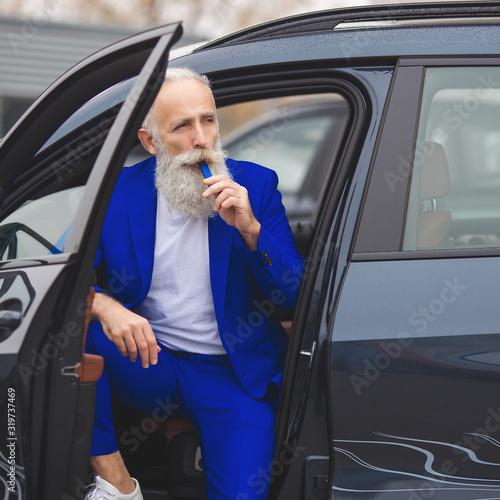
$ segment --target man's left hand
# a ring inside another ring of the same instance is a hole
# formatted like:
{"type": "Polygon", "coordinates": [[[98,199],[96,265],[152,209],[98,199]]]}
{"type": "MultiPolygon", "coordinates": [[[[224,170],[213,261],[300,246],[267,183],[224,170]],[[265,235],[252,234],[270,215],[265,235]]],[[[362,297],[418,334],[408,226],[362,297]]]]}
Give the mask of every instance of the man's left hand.
{"type": "Polygon", "coordinates": [[[215,196],[215,202],[214,211],[219,213],[224,221],[238,230],[247,248],[252,250],[256,250],[261,227],[254,215],[248,197],[248,193],[246,188],[238,184],[225,175],[217,175],[204,179],[204,183],[209,186],[203,194],[204,197],[215,196]]]}

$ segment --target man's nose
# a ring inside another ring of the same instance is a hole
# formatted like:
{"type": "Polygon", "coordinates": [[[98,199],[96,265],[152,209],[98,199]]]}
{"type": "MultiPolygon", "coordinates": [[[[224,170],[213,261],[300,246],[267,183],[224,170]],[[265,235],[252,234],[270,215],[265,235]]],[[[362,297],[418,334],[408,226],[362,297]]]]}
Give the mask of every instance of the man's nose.
{"type": "Polygon", "coordinates": [[[208,143],[207,138],[206,140],[205,134],[202,127],[201,128],[201,124],[199,124],[193,128],[194,133],[193,142],[193,147],[207,147],[208,143]]]}

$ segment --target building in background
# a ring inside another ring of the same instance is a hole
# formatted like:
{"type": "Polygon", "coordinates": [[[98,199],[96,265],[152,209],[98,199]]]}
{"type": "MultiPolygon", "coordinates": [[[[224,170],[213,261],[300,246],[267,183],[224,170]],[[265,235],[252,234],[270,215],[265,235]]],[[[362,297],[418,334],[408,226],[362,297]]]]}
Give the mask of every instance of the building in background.
{"type": "MultiPolygon", "coordinates": [[[[33,102],[48,86],[73,65],[101,48],[142,30],[137,28],[127,27],[84,25],[50,22],[37,23],[32,19],[0,18],[0,137],[2,137],[33,102]]],[[[179,45],[184,45],[198,41],[195,37],[184,34],[179,45]]]]}

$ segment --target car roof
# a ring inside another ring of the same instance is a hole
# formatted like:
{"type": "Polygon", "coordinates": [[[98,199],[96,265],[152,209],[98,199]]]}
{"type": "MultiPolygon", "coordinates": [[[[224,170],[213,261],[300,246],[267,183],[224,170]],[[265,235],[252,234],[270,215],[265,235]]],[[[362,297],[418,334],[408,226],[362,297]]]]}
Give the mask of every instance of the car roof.
{"type": "MultiPolygon", "coordinates": [[[[336,29],[345,29],[347,23],[359,23],[357,27],[363,27],[361,22],[391,21],[396,22],[412,21],[421,25],[434,24],[438,21],[443,24],[459,24],[483,17],[489,17],[491,22],[495,22],[494,17],[500,16],[500,8],[499,1],[485,1],[426,3],[403,3],[396,5],[384,5],[355,7],[317,11],[283,18],[250,27],[233,33],[208,43],[200,48],[205,48],[217,47],[273,37],[329,32],[336,29]]],[[[357,25],[350,26],[355,29],[357,25]]]]}
{"type": "MultiPolygon", "coordinates": [[[[196,47],[189,55],[189,64],[196,64],[197,70],[206,73],[217,70],[243,68],[259,65],[327,59],[337,59],[350,66],[362,59],[380,58],[395,59],[400,57],[477,55],[496,56],[500,53],[500,2],[493,1],[481,2],[467,2],[406,4],[360,7],[314,12],[276,20],[248,28],[196,47]]],[[[173,61],[173,67],[182,63],[182,58],[173,61]]]]}

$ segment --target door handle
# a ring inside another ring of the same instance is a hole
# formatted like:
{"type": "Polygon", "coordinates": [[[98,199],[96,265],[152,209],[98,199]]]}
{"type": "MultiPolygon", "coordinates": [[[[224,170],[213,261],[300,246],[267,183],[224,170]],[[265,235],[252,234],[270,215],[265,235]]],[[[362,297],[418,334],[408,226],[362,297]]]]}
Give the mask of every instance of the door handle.
{"type": "Polygon", "coordinates": [[[309,365],[309,369],[312,365],[313,359],[315,353],[316,347],[316,341],[313,341],[313,343],[310,351],[305,350],[301,350],[300,353],[300,354],[304,356],[308,356],[310,358],[309,365]]]}
{"type": "Polygon", "coordinates": [[[22,301],[16,298],[11,298],[0,303],[0,342],[9,337],[12,333],[21,323],[23,315],[22,314],[22,301]]]}

